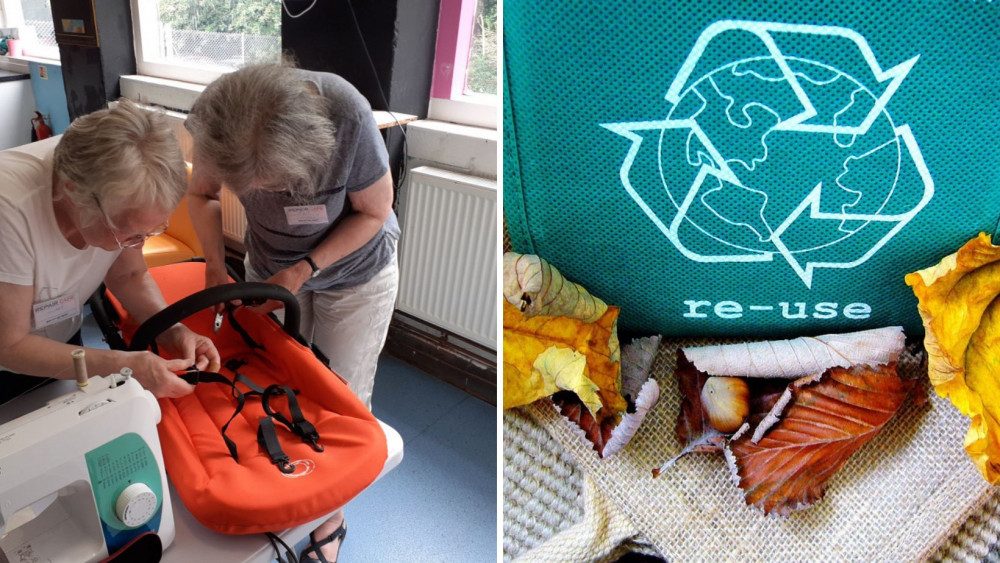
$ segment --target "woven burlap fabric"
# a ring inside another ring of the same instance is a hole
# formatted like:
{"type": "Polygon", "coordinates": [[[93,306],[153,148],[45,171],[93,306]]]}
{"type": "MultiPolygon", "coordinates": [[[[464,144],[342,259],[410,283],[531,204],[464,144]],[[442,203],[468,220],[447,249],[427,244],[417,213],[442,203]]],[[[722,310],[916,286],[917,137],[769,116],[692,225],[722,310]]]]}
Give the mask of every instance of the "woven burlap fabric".
{"type": "Polygon", "coordinates": [[[575,462],[537,421],[521,409],[510,409],[503,412],[504,444],[503,501],[503,548],[504,562],[516,558],[520,561],[614,561],[628,552],[658,555],[657,551],[642,537],[629,537],[616,546],[618,539],[635,533],[635,526],[613,502],[598,489],[592,479],[586,478],[575,462]],[[601,518],[612,521],[610,525],[600,525],[601,518]],[[593,514],[595,509],[604,515],[593,514]]]}
{"type": "MultiPolygon", "coordinates": [[[[852,561],[896,561],[944,558],[982,557],[996,538],[994,512],[982,508],[993,492],[966,457],[961,445],[969,422],[948,403],[931,392],[926,404],[907,403],[878,435],[852,457],[830,482],[825,498],[809,509],[784,518],[768,517],[743,503],[741,493],[732,483],[723,457],[698,454],[684,458],[655,480],[650,471],[680,450],[673,431],[680,401],[673,370],[677,347],[696,344],[673,341],[662,345],[652,372],[661,385],[662,397],[629,447],[619,455],[601,461],[579,431],[558,415],[551,405],[541,401],[523,409],[594,482],[595,486],[626,514],[640,532],[663,556],[670,560],[727,559],[742,561],[798,561],[818,559],[852,561]],[[978,528],[974,514],[982,515],[978,528]]],[[[908,355],[900,371],[909,376],[918,376],[919,363],[908,355]]]]}

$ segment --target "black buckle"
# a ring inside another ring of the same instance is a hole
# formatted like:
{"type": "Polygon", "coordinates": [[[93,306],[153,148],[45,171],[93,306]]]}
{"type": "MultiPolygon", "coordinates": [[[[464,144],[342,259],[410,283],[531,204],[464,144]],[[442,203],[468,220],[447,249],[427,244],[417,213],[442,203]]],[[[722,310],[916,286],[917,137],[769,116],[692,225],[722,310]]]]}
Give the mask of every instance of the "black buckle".
{"type": "Polygon", "coordinates": [[[292,432],[299,436],[303,441],[308,444],[317,452],[323,452],[326,448],[318,442],[320,437],[314,426],[308,420],[303,420],[292,424],[291,428],[292,432]]]}

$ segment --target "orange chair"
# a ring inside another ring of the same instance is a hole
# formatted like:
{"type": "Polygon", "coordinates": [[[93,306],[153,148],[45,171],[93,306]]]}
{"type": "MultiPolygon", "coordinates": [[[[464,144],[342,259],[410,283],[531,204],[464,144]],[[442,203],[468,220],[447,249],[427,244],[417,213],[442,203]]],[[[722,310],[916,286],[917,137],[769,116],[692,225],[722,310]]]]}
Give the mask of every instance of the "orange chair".
{"type": "MultiPolygon", "coordinates": [[[[143,254],[148,267],[152,267],[186,261],[196,257],[204,257],[204,252],[193,226],[187,207],[186,195],[180,204],[170,217],[168,229],[162,234],[148,239],[143,246],[143,254]]],[[[191,166],[189,162],[188,167],[188,180],[190,183],[191,171],[191,166]]]]}

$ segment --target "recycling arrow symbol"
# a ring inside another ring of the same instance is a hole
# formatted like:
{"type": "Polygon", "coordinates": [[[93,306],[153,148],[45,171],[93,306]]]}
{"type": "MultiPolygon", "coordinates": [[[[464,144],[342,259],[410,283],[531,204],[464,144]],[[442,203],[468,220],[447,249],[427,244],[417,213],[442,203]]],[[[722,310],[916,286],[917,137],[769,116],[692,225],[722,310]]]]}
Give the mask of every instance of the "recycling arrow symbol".
{"type": "Polygon", "coordinates": [[[623,187],[650,220],[687,259],[704,263],[786,262],[807,287],[811,287],[816,269],[851,269],[872,258],[929,203],[935,186],[910,127],[893,119],[887,106],[920,56],[883,70],[865,38],[847,28],[743,21],[721,21],[703,30],[666,93],[671,108],[666,118],[601,124],[631,142],[619,172],[623,187]]]}

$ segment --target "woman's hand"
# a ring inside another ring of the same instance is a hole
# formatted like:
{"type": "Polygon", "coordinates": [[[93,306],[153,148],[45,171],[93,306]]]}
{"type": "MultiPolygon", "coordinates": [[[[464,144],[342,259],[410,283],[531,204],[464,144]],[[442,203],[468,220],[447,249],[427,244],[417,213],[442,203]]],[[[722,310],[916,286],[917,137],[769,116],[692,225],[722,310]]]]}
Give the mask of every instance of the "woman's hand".
{"type": "Polygon", "coordinates": [[[177,371],[185,369],[193,365],[198,369],[216,372],[221,368],[220,356],[213,342],[208,338],[192,331],[185,326],[178,323],[160,334],[156,339],[157,343],[172,356],[187,363],[177,371]]]}
{"type": "Polygon", "coordinates": [[[192,364],[185,359],[166,360],[148,351],[141,352],[125,352],[124,365],[132,369],[134,378],[157,398],[174,398],[183,396],[193,392],[194,387],[179,377],[175,372],[186,370],[192,364]]]}
{"type": "MultiPolygon", "coordinates": [[[[205,273],[205,290],[217,286],[232,283],[225,268],[215,268],[206,266],[205,273]]],[[[216,314],[220,314],[225,310],[225,303],[219,303],[214,306],[213,310],[216,314]]],[[[243,303],[239,300],[233,300],[229,302],[235,306],[239,306],[243,303]]]]}
{"type": "MultiPolygon", "coordinates": [[[[266,280],[265,282],[283,287],[288,290],[294,295],[298,293],[302,286],[311,276],[312,270],[305,261],[300,261],[287,268],[281,270],[266,280]]],[[[263,304],[252,308],[252,310],[265,314],[283,307],[282,302],[274,300],[269,300],[263,304]]]]}

